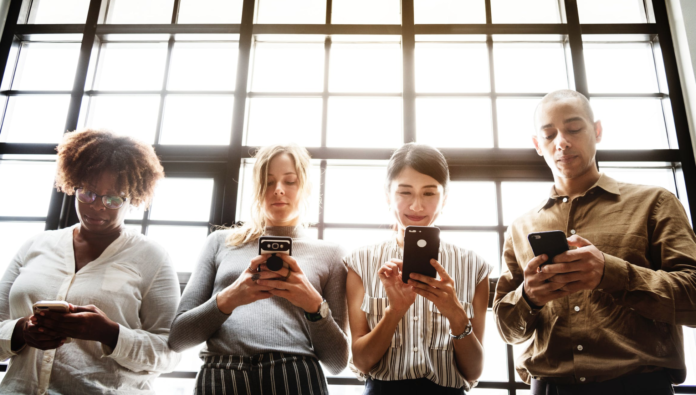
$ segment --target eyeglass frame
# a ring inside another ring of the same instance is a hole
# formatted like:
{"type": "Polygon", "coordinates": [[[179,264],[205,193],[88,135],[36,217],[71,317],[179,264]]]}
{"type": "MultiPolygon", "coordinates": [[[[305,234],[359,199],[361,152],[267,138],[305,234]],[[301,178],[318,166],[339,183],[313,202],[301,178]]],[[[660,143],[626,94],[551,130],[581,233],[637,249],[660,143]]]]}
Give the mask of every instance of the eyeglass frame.
{"type": "Polygon", "coordinates": [[[82,187],[74,187],[75,194],[75,198],[82,203],[87,204],[92,204],[100,197],[102,198],[102,202],[105,208],[113,210],[117,210],[123,207],[128,200],[130,198],[116,195],[99,195],[94,192],[87,189],[90,192],[95,196],[91,202],[85,202],[81,200],[78,196],[79,194],[78,190],[86,190],[82,187]],[[113,208],[109,207],[105,198],[109,197],[113,198],[116,197],[122,199],[123,203],[119,207],[113,208]]]}

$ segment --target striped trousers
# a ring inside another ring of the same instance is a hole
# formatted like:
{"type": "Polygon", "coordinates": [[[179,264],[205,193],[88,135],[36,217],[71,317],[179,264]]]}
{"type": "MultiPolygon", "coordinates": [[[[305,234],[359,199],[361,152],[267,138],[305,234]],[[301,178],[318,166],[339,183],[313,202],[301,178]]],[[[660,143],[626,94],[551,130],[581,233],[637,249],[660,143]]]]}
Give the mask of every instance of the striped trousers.
{"type": "Polygon", "coordinates": [[[234,356],[210,356],[204,357],[204,363],[196,378],[195,395],[202,395],[329,395],[327,383],[321,366],[316,358],[278,353],[266,353],[250,357],[234,356]]]}

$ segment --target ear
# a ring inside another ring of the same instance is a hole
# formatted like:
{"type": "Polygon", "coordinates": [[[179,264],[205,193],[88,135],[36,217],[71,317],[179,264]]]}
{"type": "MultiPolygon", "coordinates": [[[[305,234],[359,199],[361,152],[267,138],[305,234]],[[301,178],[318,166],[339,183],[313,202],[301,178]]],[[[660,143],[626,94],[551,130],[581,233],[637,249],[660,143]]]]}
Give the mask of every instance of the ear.
{"type": "Polygon", "coordinates": [[[543,153],[539,145],[538,137],[537,135],[533,135],[532,138],[533,143],[536,151],[539,156],[543,156],[543,153]]]}
{"type": "Polygon", "coordinates": [[[596,143],[600,143],[602,139],[603,133],[603,128],[601,122],[601,120],[594,122],[595,133],[596,135],[596,143]]]}

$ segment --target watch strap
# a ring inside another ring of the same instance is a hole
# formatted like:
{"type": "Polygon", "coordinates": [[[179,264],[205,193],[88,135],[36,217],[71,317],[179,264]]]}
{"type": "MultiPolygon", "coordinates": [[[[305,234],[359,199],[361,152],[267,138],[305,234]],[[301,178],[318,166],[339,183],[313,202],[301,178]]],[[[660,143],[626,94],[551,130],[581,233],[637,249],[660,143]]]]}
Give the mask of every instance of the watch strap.
{"type": "Polygon", "coordinates": [[[317,312],[316,313],[312,313],[304,312],[305,317],[308,321],[312,322],[316,322],[324,318],[324,315],[322,315],[322,307],[327,303],[326,300],[323,300],[317,312]]]}
{"type": "Polygon", "coordinates": [[[454,340],[459,340],[469,335],[473,332],[473,328],[470,320],[469,322],[465,328],[464,332],[459,335],[453,335],[450,327],[449,333],[450,337],[454,340]]]}

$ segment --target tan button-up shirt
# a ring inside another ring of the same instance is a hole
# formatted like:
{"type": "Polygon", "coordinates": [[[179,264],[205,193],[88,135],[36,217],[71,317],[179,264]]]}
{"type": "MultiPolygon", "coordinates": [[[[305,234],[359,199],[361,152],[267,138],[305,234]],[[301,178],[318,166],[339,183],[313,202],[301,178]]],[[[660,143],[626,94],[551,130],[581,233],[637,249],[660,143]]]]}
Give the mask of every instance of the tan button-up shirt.
{"type": "Polygon", "coordinates": [[[626,375],[666,369],[674,383],[682,383],[686,376],[681,325],[696,326],[696,238],[681,204],[673,194],[661,188],[622,183],[602,174],[599,180],[583,195],[571,200],[552,192],[547,201],[514,221],[506,233],[503,256],[506,266],[497,286],[494,307],[499,332],[507,343],[519,344],[533,337],[532,343],[516,361],[516,369],[527,384],[534,378],[559,383],[583,383],[604,381],[626,375]],[[590,241],[605,255],[605,275],[596,290],[579,292],[550,302],[538,310],[531,308],[523,296],[523,269],[534,256],[527,238],[530,232],[561,230],[569,237],[576,234],[590,241]]]}

